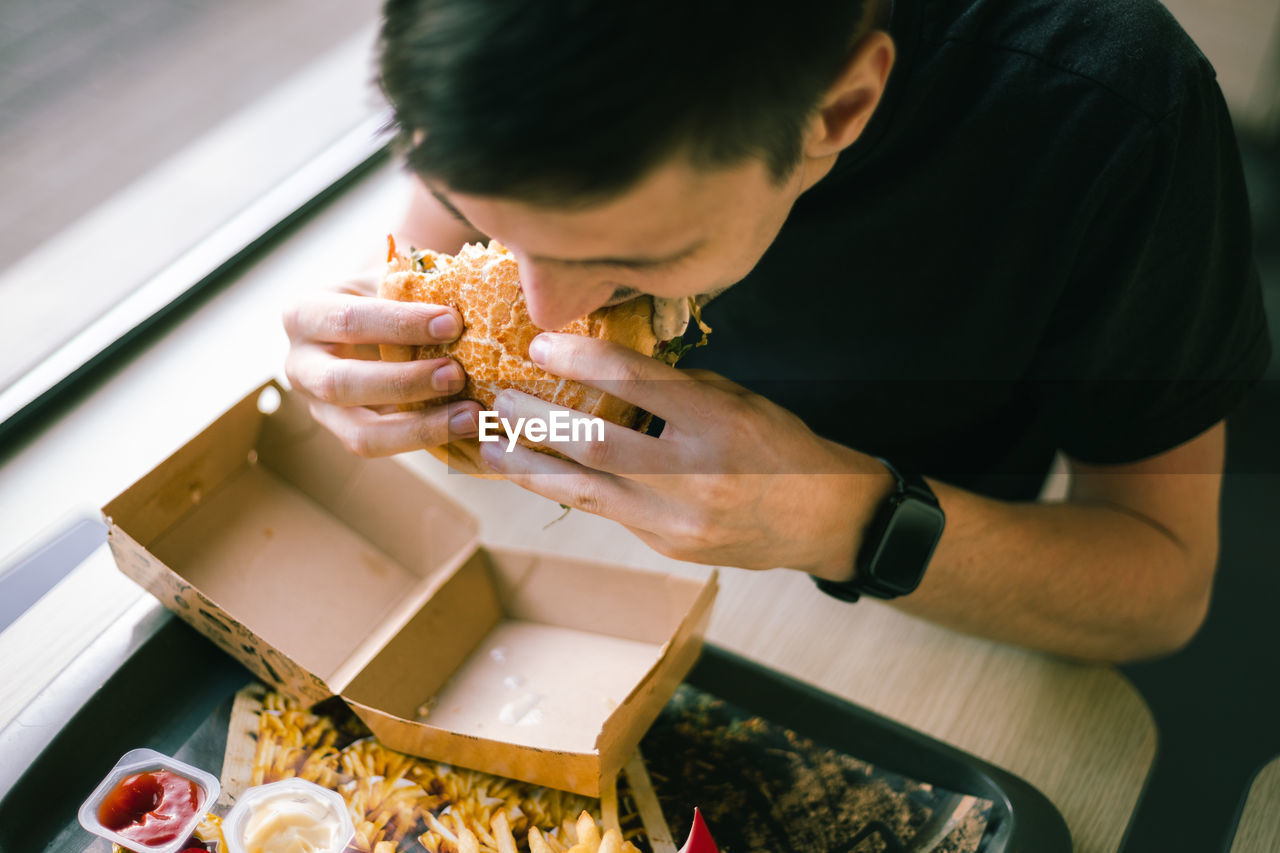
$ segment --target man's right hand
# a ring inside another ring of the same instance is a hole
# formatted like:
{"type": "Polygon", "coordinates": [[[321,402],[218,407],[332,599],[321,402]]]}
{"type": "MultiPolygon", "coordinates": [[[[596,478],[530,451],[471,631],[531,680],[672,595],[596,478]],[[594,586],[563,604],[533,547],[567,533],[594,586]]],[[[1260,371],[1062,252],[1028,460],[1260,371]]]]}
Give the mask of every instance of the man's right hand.
{"type": "Polygon", "coordinates": [[[449,358],[400,362],[380,362],[378,344],[428,345],[446,343],[457,338],[461,330],[459,314],[447,307],[384,300],[373,296],[376,285],[369,279],[352,281],[339,289],[309,294],[284,311],[283,322],[291,342],[285,370],[293,389],[307,397],[313,417],[338,437],[354,453],[371,458],[435,446],[476,435],[478,405],[470,400],[437,405],[431,402],[460,391],[465,379],[461,366],[449,358]],[[400,412],[398,405],[426,401],[425,409],[400,412]]]}

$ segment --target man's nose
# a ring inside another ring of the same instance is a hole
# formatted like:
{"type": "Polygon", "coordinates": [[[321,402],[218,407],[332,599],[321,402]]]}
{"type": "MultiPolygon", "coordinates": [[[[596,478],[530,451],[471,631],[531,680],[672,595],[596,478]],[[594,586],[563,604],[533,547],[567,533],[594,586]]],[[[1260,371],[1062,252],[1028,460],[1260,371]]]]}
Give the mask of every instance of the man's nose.
{"type": "Polygon", "coordinates": [[[568,270],[538,262],[521,259],[519,263],[520,280],[529,314],[535,325],[544,330],[556,330],[606,304],[614,291],[614,285],[594,278],[586,271],[568,270]]]}

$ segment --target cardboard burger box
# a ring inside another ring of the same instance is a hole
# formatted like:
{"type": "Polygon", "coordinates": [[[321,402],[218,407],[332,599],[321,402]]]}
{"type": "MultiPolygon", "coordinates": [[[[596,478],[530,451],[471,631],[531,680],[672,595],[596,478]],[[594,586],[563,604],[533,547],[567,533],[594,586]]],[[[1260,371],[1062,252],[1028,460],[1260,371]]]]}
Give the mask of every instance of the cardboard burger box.
{"type": "Polygon", "coordinates": [[[301,400],[271,381],[252,392],[164,462],[104,507],[111,549],[121,570],[271,686],[307,705],[339,694],[384,744],[399,751],[592,796],[619,770],[693,663],[700,649],[717,586],[716,575],[701,581],[528,551],[485,547],[477,540],[478,522],[466,509],[392,459],[358,459],[311,419],[301,400]]]}

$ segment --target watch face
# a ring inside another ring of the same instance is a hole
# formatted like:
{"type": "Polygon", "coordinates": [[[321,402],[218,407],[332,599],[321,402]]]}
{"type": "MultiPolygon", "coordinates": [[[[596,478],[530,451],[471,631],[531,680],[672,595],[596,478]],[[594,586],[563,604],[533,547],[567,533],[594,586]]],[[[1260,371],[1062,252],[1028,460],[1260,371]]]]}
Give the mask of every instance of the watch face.
{"type": "Polygon", "coordinates": [[[879,583],[899,594],[910,592],[919,584],[925,569],[941,535],[945,521],[944,514],[940,508],[908,495],[901,498],[887,521],[876,550],[867,564],[868,573],[879,583]]]}

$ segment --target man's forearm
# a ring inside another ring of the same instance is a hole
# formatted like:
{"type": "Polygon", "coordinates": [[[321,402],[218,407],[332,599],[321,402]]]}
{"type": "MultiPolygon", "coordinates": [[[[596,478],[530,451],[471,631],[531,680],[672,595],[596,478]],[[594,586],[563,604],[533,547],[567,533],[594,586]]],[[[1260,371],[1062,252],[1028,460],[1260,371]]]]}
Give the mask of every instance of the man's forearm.
{"type": "Polygon", "coordinates": [[[1121,507],[1096,503],[1005,504],[935,482],[935,489],[947,515],[947,530],[919,589],[896,602],[901,609],[950,627],[1082,659],[1116,661],[1156,656],[1184,645],[1202,621],[1208,603],[1212,566],[1207,573],[1195,554],[1161,526],[1121,507]]]}

